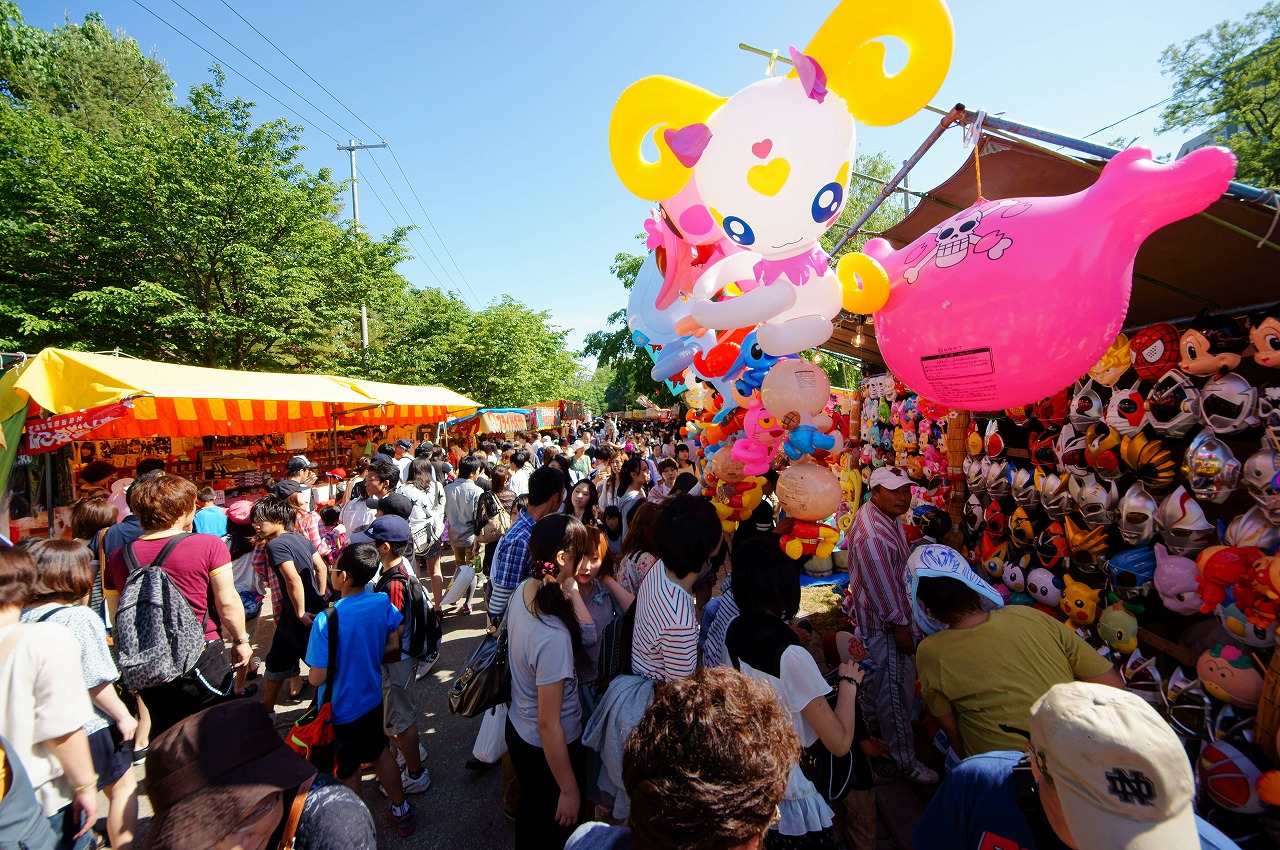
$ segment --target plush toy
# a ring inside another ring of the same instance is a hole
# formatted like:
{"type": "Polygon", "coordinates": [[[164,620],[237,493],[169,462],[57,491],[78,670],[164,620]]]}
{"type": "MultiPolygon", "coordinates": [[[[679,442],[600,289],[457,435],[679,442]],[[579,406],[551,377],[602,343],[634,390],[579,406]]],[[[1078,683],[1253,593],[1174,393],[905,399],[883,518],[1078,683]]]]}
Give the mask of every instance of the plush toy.
{"type": "Polygon", "coordinates": [[[838,529],[821,522],[836,511],[841,501],[840,481],[827,469],[812,463],[799,463],[791,466],[781,472],[778,479],[776,491],[780,503],[786,514],[794,520],[791,532],[780,537],[780,544],[784,552],[793,559],[808,553],[820,558],[830,555],[839,537],[838,529]]]}
{"type": "Polygon", "coordinates": [[[1207,693],[1220,700],[1241,708],[1256,709],[1263,691],[1264,678],[1252,656],[1233,646],[1219,644],[1201,653],[1195,669],[1207,693]]]}
{"type": "Polygon", "coordinates": [[[1063,612],[1067,614],[1073,624],[1079,624],[1088,625],[1093,623],[1097,616],[1097,610],[1100,599],[1100,591],[1073,579],[1069,576],[1064,576],[1064,589],[1060,607],[1063,612]]]}
{"type": "Polygon", "coordinates": [[[707,489],[711,496],[712,504],[721,521],[722,530],[730,534],[736,529],[737,523],[748,518],[763,498],[763,479],[746,475],[744,463],[733,459],[732,450],[716,452],[706,477],[707,489]]]}

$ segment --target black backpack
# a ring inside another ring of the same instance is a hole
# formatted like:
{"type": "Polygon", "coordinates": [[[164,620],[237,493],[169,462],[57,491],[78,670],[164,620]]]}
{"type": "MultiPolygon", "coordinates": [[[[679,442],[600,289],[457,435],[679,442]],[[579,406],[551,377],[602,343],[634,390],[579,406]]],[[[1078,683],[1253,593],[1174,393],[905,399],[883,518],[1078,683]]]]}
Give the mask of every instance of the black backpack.
{"type": "Polygon", "coordinates": [[[402,595],[404,607],[401,611],[408,636],[408,647],[405,653],[416,660],[436,652],[443,634],[441,623],[417,577],[408,573],[403,568],[382,576],[374,589],[385,594],[390,583],[394,581],[404,584],[402,595]]]}

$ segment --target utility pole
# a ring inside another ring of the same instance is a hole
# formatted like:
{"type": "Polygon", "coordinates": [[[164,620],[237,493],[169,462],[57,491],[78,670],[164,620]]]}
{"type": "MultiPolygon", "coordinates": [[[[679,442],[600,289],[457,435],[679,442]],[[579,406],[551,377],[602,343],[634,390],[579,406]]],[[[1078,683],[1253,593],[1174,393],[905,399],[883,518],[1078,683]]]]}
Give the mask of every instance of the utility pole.
{"type": "MultiPolygon", "coordinates": [[[[385,140],[378,144],[357,144],[354,139],[349,139],[349,144],[345,146],[338,144],[337,149],[341,151],[348,151],[350,160],[350,172],[353,219],[356,225],[360,224],[358,200],[356,154],[358,150],[376,149],[389,147],[385,140]]],[[[368,335],[367,306],[362,302],[361,307],[361,333],[362,349],[368,349],[368,335]]]]}

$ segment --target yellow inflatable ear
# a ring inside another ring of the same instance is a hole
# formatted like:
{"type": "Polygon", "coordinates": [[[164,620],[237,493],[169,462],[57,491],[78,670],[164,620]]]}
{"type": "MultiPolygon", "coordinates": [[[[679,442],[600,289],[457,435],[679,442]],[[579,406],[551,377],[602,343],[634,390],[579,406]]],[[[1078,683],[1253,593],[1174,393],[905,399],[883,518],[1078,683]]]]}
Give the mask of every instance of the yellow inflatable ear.
{"type": "Polygon", "coordinates": [[[886,126],[899,123],[917,112],[938,92],[949,68],[954,44],[954,29],[948,8],[942,0],[893,0],[889,2],[869,3],[864,0],[843,0],[824,22],[803,52],[817,61],[826,73],[828,88],[844,99],[855,119],[870,126],[886,126]],[[887,76],[884,69],[885,47],[872,39],[895,37],[905,42],[909,52],[908,64],[894,76],[887,76]]]}
{"type": "Polygon", "coordinates": [[[727,100],[697,86],[671,77],[658,75],[644,78],[625,89],[616,102],[610,121],[609,142],[611,159],[616,172],[626,188],[642,199],[660,201],[673,197],[686,185],[691,175],[691,169],[680,162],[664,138],[664,129],[679,130],[690,125],[703,123],[727,100]],[[651,164],[641,154],[642,141],[651,130],[659,152],[659,159],[651,164]]]}

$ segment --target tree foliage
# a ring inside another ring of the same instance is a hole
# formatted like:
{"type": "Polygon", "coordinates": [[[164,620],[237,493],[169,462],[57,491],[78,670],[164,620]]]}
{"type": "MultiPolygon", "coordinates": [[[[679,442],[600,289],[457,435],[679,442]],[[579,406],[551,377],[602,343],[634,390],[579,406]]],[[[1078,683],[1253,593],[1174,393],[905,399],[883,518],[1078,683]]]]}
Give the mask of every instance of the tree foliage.
{"type": "MultiPolygon", "coordinates": [[[[675,400],[665,385],[658,385],[650,378],[651,358],[633,343],[625,308],[610,314],[605,329],[587,335],[582,354],[596,357],[599,364],[613,370],[606,397],[609,410],[620,410],[629,405],[634,407],[636,395],[645,394],[656,403],[667,406],[675,400]]],[[[878,195],[883,181],[892,176],[896,167],[883,151],[874,154],[857,156],[854,166],[855,175],[849,189],[849,200],[838,221],[822,238],[823,248],[829,252],[847,229],[878,195]]],[[[869,239],[890,228],[905,216],[900,199],[894,197],[881,206],[852,238],[842,247],[837,256],[859,249],[869,239]]],[[[617,255],[609,270],[629,291],[634,284],[645,256],[623,252],[617,255]]],[[[843,372],[839,363],[833,358],[827,361],[834,380],[846,379],[855,373],[846,365],[843,372]]]]}
{"type": "Polygon", "coordinates": [[[392,382],[443,384],[492,405],[512,405],[563,397],[580,399],[589,379],[564,346],[565,332],[551,326],[548,315],[506,298],[475,311],[459,298],[434,289],[414,290],[394,269],[409,256],[404,228],[378,239],[338,218],[343,185],[326,168],[313,173],[301,163],[300,127],[281,119],[255,122],[252,103],[228,93],[220,68],[177,104],[162,65],[121,33],[112,34],[97,15],[47,32],[24,24],[13,0],[0,0],[0,349],[35,351],[47,346],[94,350],[113,349],[152,359],[243,369],[339,370],[392,382]],[[360,304],[369,304],[373,347],[363,356],[360,350],[360,304]]]}
{"type": "Polygon", "coordinates": [[[479,310],[472,310],[459,296],[432,288],[410,291],[375,305],[370,325],[370,349],[360,353],[357,339],[350,339],[345,353],[331,364],[337,371],[399,383],[447,386],[463,390],[484,406],[509,407],[565,398],[582,401],[582,367],[563,345],[567,331],[551,326],[548,312],[534,310],[507,295],[479,310]]]}
{"type": "Polygon", "coordinates": [[[1280,2],[1269,2],[1240,21],[1224,21],[1180,45],[1171,45],[1161,55],[1162,72],[1171,78],[1176,92],[1163,110],[1160,132],[1176,129],[1197,128],[1208,132],[1216,142],[1229,147],[1239,158],[1237,178],[1261,186],[1280,185],[1280,2]]]}

